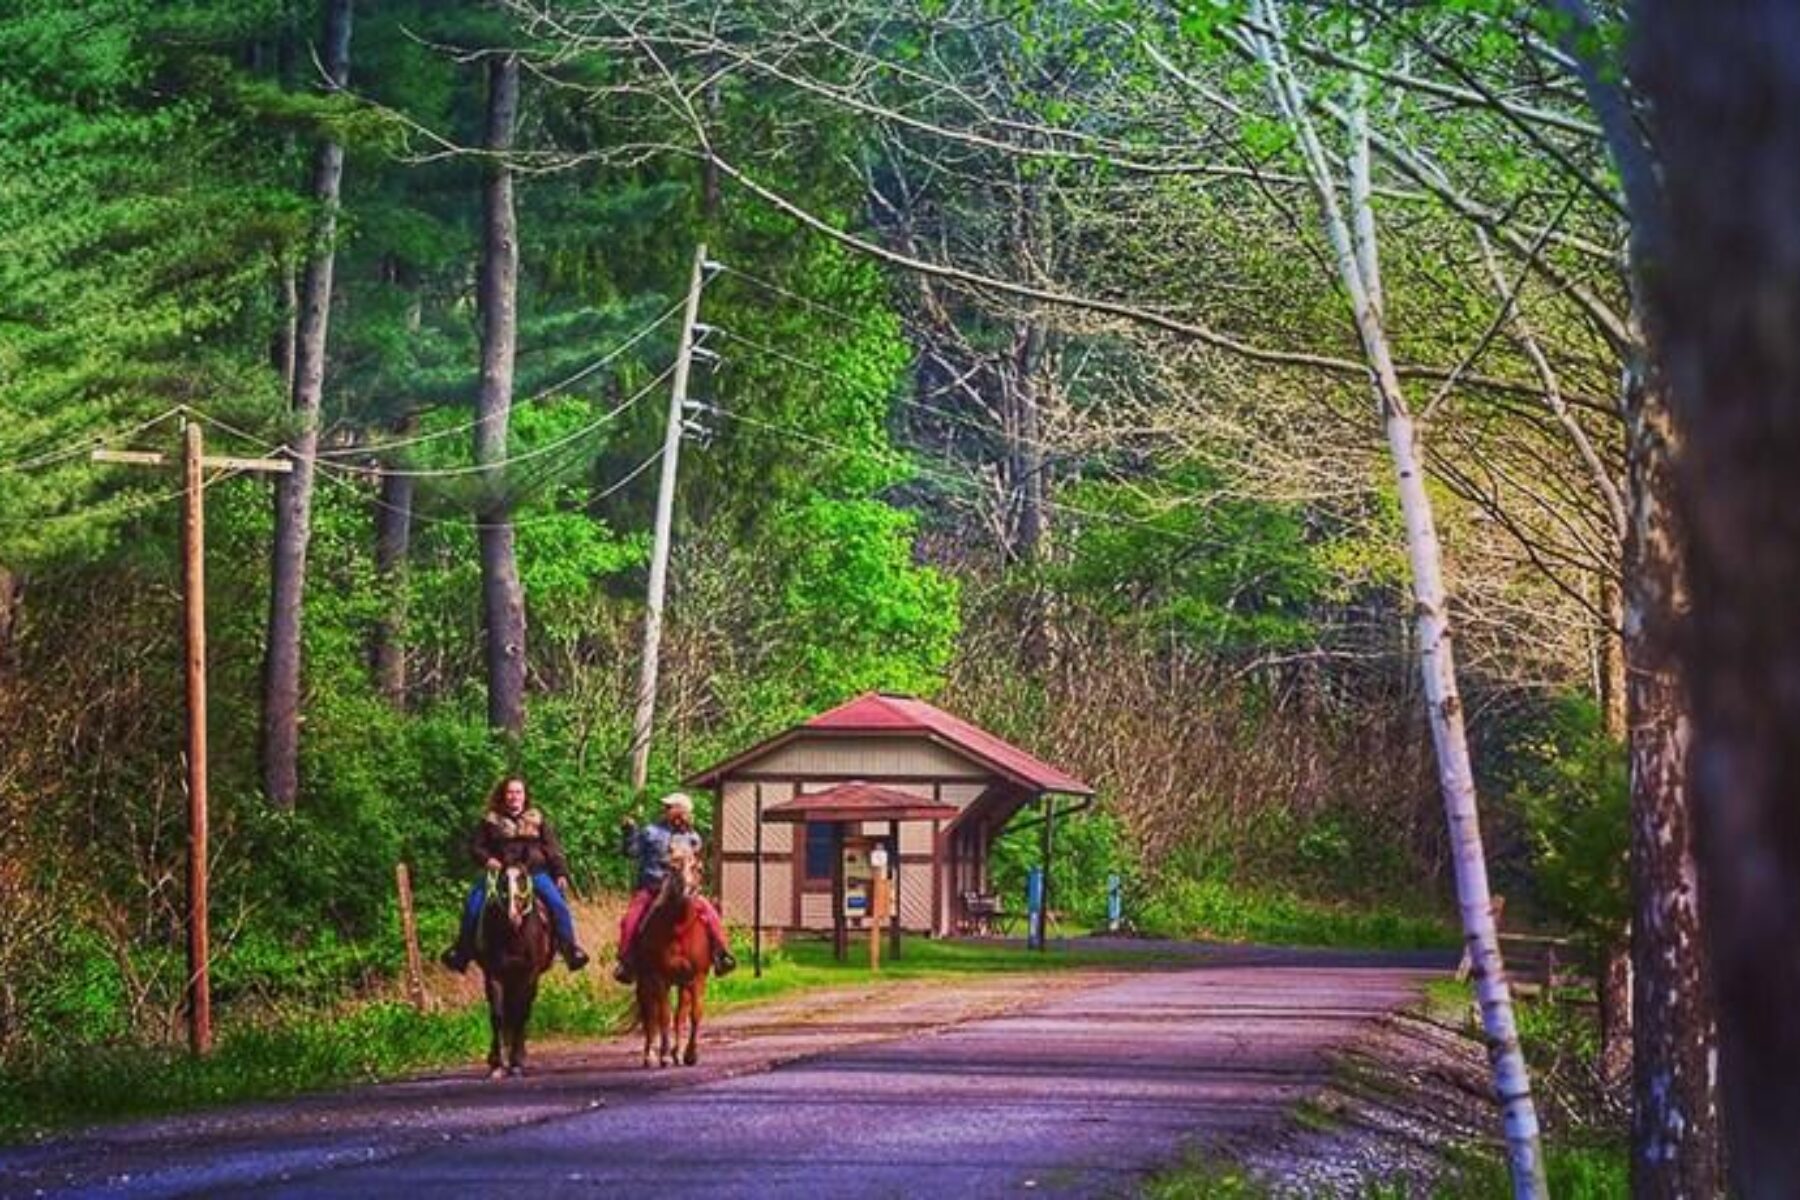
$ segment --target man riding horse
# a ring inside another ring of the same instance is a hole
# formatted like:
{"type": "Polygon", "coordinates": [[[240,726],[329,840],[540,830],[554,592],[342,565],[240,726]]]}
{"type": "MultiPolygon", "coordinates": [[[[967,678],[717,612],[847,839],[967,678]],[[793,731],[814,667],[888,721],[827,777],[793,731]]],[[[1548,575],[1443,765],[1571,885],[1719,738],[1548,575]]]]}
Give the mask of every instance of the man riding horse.
{"type": "Polygon", "coordinates": [[[476,940],[481,914],[487,899],[488,876],[514,865],[529,872],[536,896],[542,900],[550,916],[562,954],[570,972],[585,968],[590,958],[577,942],[572,915],[562,892],[567,886],[567,865],[558,838],[542,812],[529,805],[524,782],[516,777],[502,780],[489,796],[487,809],[470,844],[471,855],[487,872],[473,885],[466,903],[458,939],[439,959],[448,968],[461,974],[476,956],[476,940]]]}
{"type": "MultiPolygon", "coordinates": [[[[622,828],[622,852],[636,861],[638,869],[637,884],[620,924],[619,957],[612,976],[620,983],[632,983],[635,977],[631,954],[634,938],[669,869],[668,865],[671,849],[681,845],[698,860],[703,840],[692,824],[693,802],[685,793],[676,792],[662,798],[662,819],[640,829],[628,818],[622,828]]],[[[692,897],[697,911],[708,932],[712,950],[713,974],[723,977],[736,967],[717,911],[704,896],[692,897]]]]}

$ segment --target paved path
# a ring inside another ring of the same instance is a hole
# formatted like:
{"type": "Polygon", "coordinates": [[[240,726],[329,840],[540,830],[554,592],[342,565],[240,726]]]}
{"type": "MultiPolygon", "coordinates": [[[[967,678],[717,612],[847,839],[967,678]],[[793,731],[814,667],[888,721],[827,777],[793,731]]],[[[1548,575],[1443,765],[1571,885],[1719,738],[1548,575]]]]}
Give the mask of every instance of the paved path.
{"type": "Polygon", "coordinates": [[[1413,966],[1346,965],[1289,954],[1252,965],[922,984],[865,1004],[798,1002],[815,1020],[801,1027],[768,1012],[744,1014],[725,1027],[699,1071],[644,1072],[624,1065],[619,1043],[515,1085],[440,1079],[361,1091],[353,1104],[329,1097],[214,1117],[215,1129],[188,1128],[157,1137],[155,1123],[0,1153],[0,1194],[215,1195],[389,1196],[403,1193],[644,1196],[963,1197],[1020,1194],[1116,1195],[1190,1145],[1253,1138],[1326,1079],[1325,1051],[1352,1036],[1365,1021],[1413,997],[1432,972],[1413,966]]]}

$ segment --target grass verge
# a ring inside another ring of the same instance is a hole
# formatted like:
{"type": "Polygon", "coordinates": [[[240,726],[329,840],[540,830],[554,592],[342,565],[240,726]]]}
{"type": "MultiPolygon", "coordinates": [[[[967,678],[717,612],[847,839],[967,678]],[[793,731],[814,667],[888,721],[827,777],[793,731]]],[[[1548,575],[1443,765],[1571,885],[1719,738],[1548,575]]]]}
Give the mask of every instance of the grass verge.
{"type": "MultiPolygon", "coordinates": [[[[1278,1181],[1259,1178],[1233,1163],[1190,1152],[1180,1163],[1148,1178],[1137,1193],[1145,1200],[1257,1200],[1295,1194],[1278,1181]]],[[[1546,1168],[1549,1193],[1561,1200],[1620,1200],[1630,1194],[1625,1145],[1601,1144],[1552,1146],[1547,1149],[1546,1168]]],[[[1491,1156],[1453,1151],[1451,1170],[1426,1193],[1434,1200],[1507,1200],[1514,1194],[1504,1161],[1491,1156]]],[[[1410,1184],[1376,1181],[1343,1195],[1360,1200],[1411,1200],[1421,1194],[1410,1184]]]]}
{"type": "Polygon", "coordinates": [[[1461,944],[1458,933],[1443,919],[1388,907],[1351,906],[1309,899],[1289,891],[1249,887],[1218,878],[1178,877],[1163,879],[1136,917],[1140,931],[1155,936],[1281,945],[1375,949],[1447,949],[1461,944]]]}

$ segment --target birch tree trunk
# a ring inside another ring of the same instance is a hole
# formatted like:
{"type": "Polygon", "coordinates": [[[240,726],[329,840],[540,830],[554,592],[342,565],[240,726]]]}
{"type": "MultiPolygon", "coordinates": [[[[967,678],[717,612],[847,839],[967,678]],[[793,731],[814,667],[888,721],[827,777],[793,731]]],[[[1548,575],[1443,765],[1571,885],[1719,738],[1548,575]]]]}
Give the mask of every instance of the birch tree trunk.
{"type": "Polygon", "coordinates": [[[1800,14],[1789,0],[1749,0],[1727,7],[1669,0],[1643,0],[1636,48],[1662,168],[1667,230],[1645,272],[1653,347],[1670,388],[1680,431],[1677,489],[1685,529],[1690,611],[1678,645],[1688,684],[1699,875],[1719,1029],[1719,1068],[1732,1184],[1746,1198],[1800,1195],[1800,949],[1800,498],[1800,187],[1800,14]]]}
{"type": "Polygon", "coordinates": [[[1011,472],[1018,508],[1015,548],[1018,557],[1031,573],[1022,613],[1024,660],[1030,669],[1040,671],[1050,667],[1053,657],[1050,604],[1047,590],[1035,570],[1042,562],[1047,534],[1046,479],[1048,464],[1043,438],[1041,381],[1045,368],[1047,334],[1042,321],[1030,320],[1018,336],[1010,383],[1013,439],[1011,472]]]}
{"type": "MultiPolygon", "coordinates": [[[[290,445],[293,473],[277,477],[271,572],[271,595],[263,671],[262,762],[264,790],[272,802],[291,809],[297,799],[300,692],[302,669],[302,618],[313,487],[334,264],[334,246],[343,164],[343,146],[328,137],[317,147],[311,188],[318,211],[311,234],[312,244],[301,284],[298,325],[294,343],[292,405],[299,429],[290,445]]],[[[329,91],[341,90],[347,83],[351,30],[351,0],[331,0],[326,11],[324,63],[329,91]]]]}
{"type": "MultiPolygon", "coordinates": [[[[475,454],[478,464],[499,464],[505,459],[513,388],[517,329],[517,276],[519,263],[513,173],[503,157],[512,147],[519,97],[519,62],[514,54],[489,59],[485,147],[496,156],[489,161],[484,192],[483,252],[479,285],[482,363],[475,432],[475,454]]],[[[517,566],[515,536],[503,470],[497,466],[483,476],[484,498],[477,515],[482,573],[489,726],[516,736],[523,732],[526,628],[523,590],[517,566]]]]}
{"type": "Polygon", "coordinates": [[[1255,38],[1252,48],[1268,73],[1275,102],[1297,137],[1380,405],[1403,516],[1412,586],[1420,673],[1445,807],[1461,919],[1501,1111],[1514,1196],[1522,1198],[1547,1196],[1540,1132],[1499,945],[1479,824],[1477,796],[1456,675],[1448,598],[1442,574],[1442,554],[1416,429],[1394,363],[1386,332],[1370,173],[1370,155],[1362,75],[1352,81],[1347,182],[1351,211],[1345,218],[1331,164],[1311,119],[1309,107],[1281,40],[1281,17],[1272,2],[1256,5],[1273,36],[1255,38]]]}

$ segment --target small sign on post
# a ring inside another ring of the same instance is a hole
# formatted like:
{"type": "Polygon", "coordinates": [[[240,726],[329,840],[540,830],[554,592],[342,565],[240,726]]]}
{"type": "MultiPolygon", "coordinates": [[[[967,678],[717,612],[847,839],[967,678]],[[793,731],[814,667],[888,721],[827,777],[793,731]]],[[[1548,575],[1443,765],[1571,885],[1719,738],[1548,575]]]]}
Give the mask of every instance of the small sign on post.
{"type": "Polygon", "coordinates": [[[869,864],[872,872],[869,923],[869,940],[870,968],[872,972],[880,972],[880,947],[883,925],[888,915],[889,898],[888,855],[885,847],[878,843],[869,853],[869,864]]]}
{"type": "Polygon", "coordinates": [[[1122,887],[1120,875],[1115,872],[1108,875],[1107,923],[1108,931],[1114,933],[1120,930],[1122,922],[1122,887]]]}

